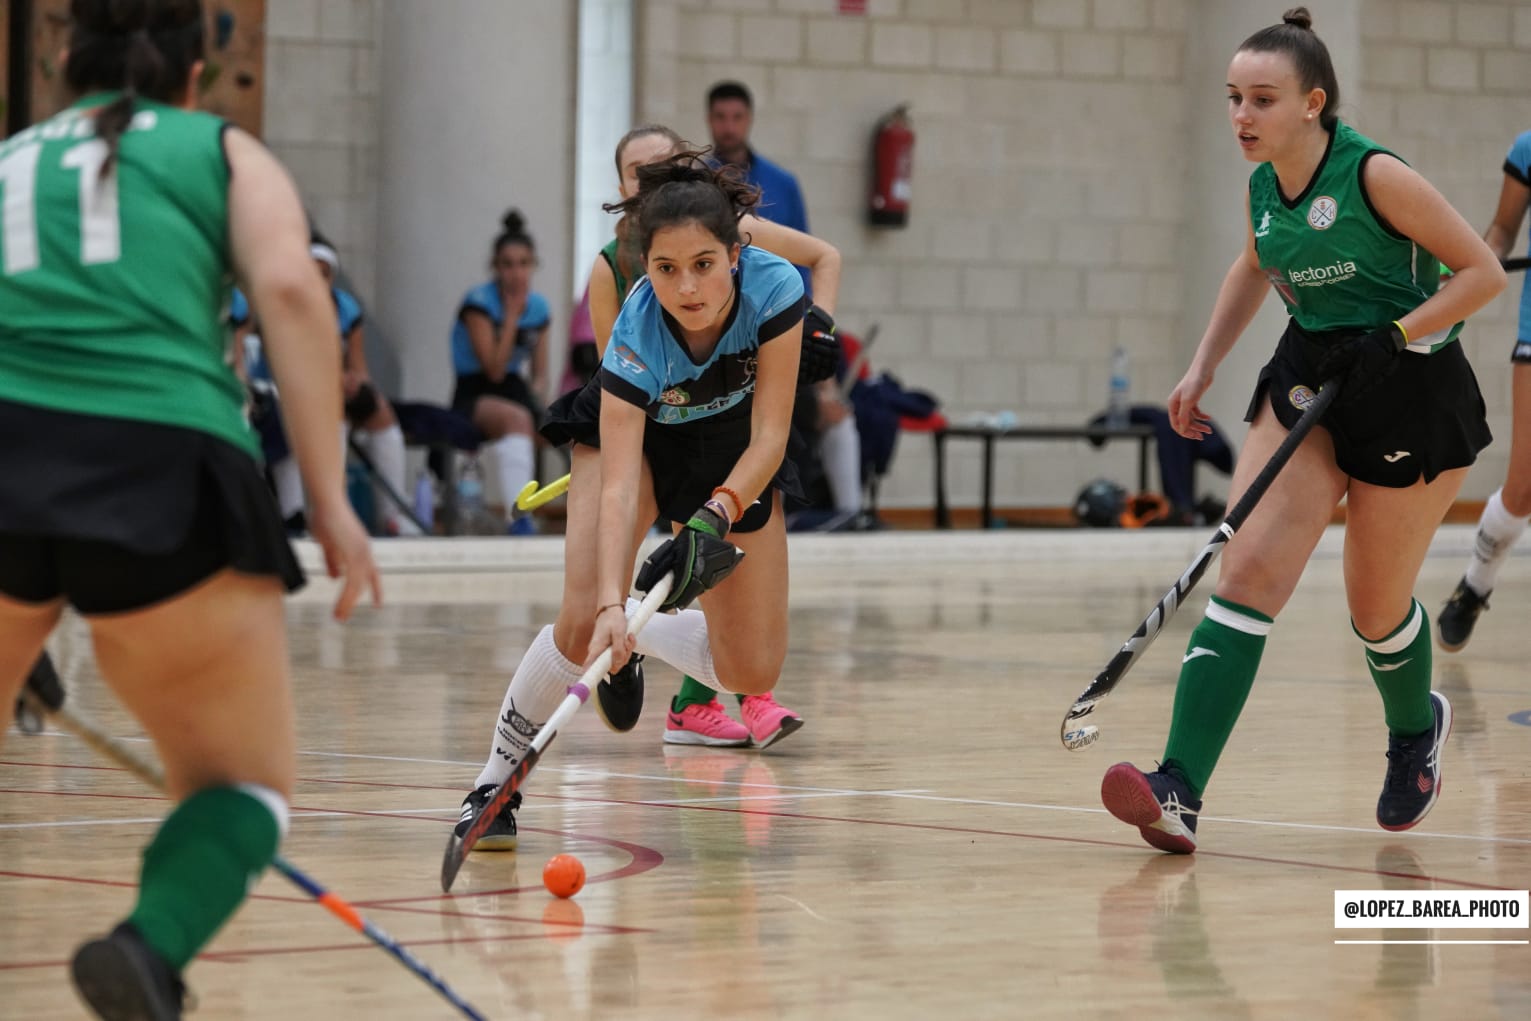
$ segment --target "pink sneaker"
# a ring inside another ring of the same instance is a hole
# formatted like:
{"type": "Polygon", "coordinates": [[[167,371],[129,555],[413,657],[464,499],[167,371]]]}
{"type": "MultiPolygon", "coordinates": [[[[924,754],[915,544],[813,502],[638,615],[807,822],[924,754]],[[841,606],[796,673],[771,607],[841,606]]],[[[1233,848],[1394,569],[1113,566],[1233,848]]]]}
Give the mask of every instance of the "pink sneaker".
{"type": "Polygon", "coordinates": [[[717,747],[746,747],[751,741],[751,731],[727,715],[721,704],[715,699],[705,704],[692,704],[677,712],[672,709],[668,714],[663,741],[669,744],[717,747]]]}
{"type": "Polygon", "coordinates": [[[741,705],[741,713],[748,728],[754,746],[762,750],[800,728],[804,721],[792,711],[778,704],[770,692],[762,695],[746,696],[741,705]]]}

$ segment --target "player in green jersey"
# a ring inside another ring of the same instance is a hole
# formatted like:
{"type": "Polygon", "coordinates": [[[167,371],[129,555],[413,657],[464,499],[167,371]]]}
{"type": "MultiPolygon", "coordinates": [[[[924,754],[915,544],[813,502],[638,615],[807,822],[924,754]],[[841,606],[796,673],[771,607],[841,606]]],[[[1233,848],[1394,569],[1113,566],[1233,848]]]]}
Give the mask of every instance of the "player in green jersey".
{"type": "Polygon", "coordinates": [[[296,188],[275,158],[250,136],[192,108],[204,53],[201,0],[74,0],[65,79],[79,100],[63,113],[0,143],[0,436],[0,633],[0,713],[9,706],[67,602],[88,618],[102,675],[155,742],[175,807],[143,854],[137,902],[125,922],[76,951],[72,973],[81,995],[101,1018],[180,1018],[183,969],[241,904],[254,880],[272,860],[286,823],[295,770],[294,728],[281,594],[303,581],[257,467],[254,439],[242,415],[242,391],[229,366],[224,312],[234,274],[263,314],[266,348],[285,397],[290,433],[314,509],[312,527],[332,574],[345,576],[334,612],[342,620],[378,581],[365,533],[347,505],[334,426],[340,415],[333,305],[308,255],[308,231],[296,188]]]}
{"type": "Polygon", "coordinates": [[[1416,826],[1434,804],[1440,788],[1440,754],[1452,722],[1449,703],[1431,689],[1431,637],[1424,610],[1411,594],[1430,541],[1477,454],[1490,439],[1476,382],[1456,339],[1462,321],[1502,291],[1506,278],[1493,253],[1436,190],[1401,160],[1338,121],[1339,88],[1327,49],[1312,30],[1307,8],[1297,8],[1241,44],[1228,69],[1229,117],[1246,159],[1259,164],[1250,179],[1246,245],[1227,273],[1193,363],[1168,400],[1173,427],[1182,435],[1198,439],[1210,430],[1199,402],[1211,385],[1214,372],[1274,286],[1292,319],[1257,384],[1249,415],[1252,425],[1231,486],[1235,497],[1248,487],[1323,383],[1342,388],[1323,421],[1303,441],[1226,549],[1216,589],[1183,659],[1164,759],[1152,774],[1122,762],[1108,770],[1101,787],[1105,806],[1153,846],[1174,853],[1194,852],[1201,797],[1253,683],[1265,639],[1341,499],[1348,501],[1344,568],[1351,621],[1381,699],[1388,735],[1386,775],[1376,814],[1379,825],[1394,831],[1416,826]],[[1455,273],[1442,287],[1437,259],[1455,273]]]}

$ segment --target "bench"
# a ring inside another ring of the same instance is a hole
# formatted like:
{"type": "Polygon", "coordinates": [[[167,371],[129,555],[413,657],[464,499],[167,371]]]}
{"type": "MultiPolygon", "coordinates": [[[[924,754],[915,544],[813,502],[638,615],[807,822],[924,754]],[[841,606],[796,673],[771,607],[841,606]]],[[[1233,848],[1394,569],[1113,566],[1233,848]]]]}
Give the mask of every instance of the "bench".
{"type": "Polygon", "coordinates": [[[1103,426],[1010,426],[972,424],[968,425],[948,425],[933,431],[936,528],[951,528],[946,479],[946,444],[949,439],[980,441],[983,447],[981,519],[984,528],[993,527],[993,475],[997,444],[1001,441],[1084,441],[1107,443],[1116,440],[1135,440],[1139,443],[1138,474],[1138,490],[1149,490],[1149,448],[1156,435],[1153,427],[1148,425],[1103,426]]]}

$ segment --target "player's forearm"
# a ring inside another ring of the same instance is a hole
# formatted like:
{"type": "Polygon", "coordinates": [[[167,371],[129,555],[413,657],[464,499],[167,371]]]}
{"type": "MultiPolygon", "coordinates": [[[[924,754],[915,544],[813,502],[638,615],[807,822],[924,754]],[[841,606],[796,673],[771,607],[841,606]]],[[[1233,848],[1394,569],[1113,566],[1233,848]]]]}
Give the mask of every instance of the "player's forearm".
{"type": "Polygon", "coordinates": [[[1267,296],[1269,284],[1264,274],[1241,256],[1230,268],[1220,288],[1208,326],[1198,347],[1194,360],[1209,373],[1214,372],[1252,320],[1267,296]]]}

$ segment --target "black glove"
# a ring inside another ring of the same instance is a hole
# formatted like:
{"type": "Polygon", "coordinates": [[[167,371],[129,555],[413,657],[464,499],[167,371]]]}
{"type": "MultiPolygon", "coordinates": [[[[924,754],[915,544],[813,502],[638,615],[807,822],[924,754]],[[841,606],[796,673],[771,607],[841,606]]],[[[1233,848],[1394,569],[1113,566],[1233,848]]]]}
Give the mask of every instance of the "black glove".
{"type": "Polygon", "coordinates": [[[678,535],[658,547],[644,562],[637,575],[635,589],[647,593],[665,574],[673,572],[674,579],[670,593],[658,609],[665,611],[682,609],[729,575],[745,554],[724,539],[729,524],[714,512],[704,507],[695,513],[678,535]]]}
{"type": "MultiPolygon", "coordinates": [[[[57,710],[62,707],[65,699],[65,691],[50,656],[44,651],[34,665],[25,683],[25,687],[40,699],[49,710],[57,710]]],[[[18,727],[26,734],[40,734],[44,728],[44,719],[33,711],[29,703],[18,695],[16,707],[16,719],[18,727]]]]}
{"type": "Polygon", "coordinates": [[[802,344],[798,379],[799,385],[817,383],[833,377],[838,369],[840,358],[840,343],[835,334],[835,323],[830,315],[816,305],[811,305],[804,318],[802,344]]]}
{"type": "Polygon", "coordinates": [[[1342,389],[1335,403],[1350,403],[1368,393],[1397,368],[1399,355],[1408,344],[1403,331],[1395,322],[1382,329],[1333,345],[1322,354],[1315,368],[1321,384],[1337,378],[1342,389]]]}

